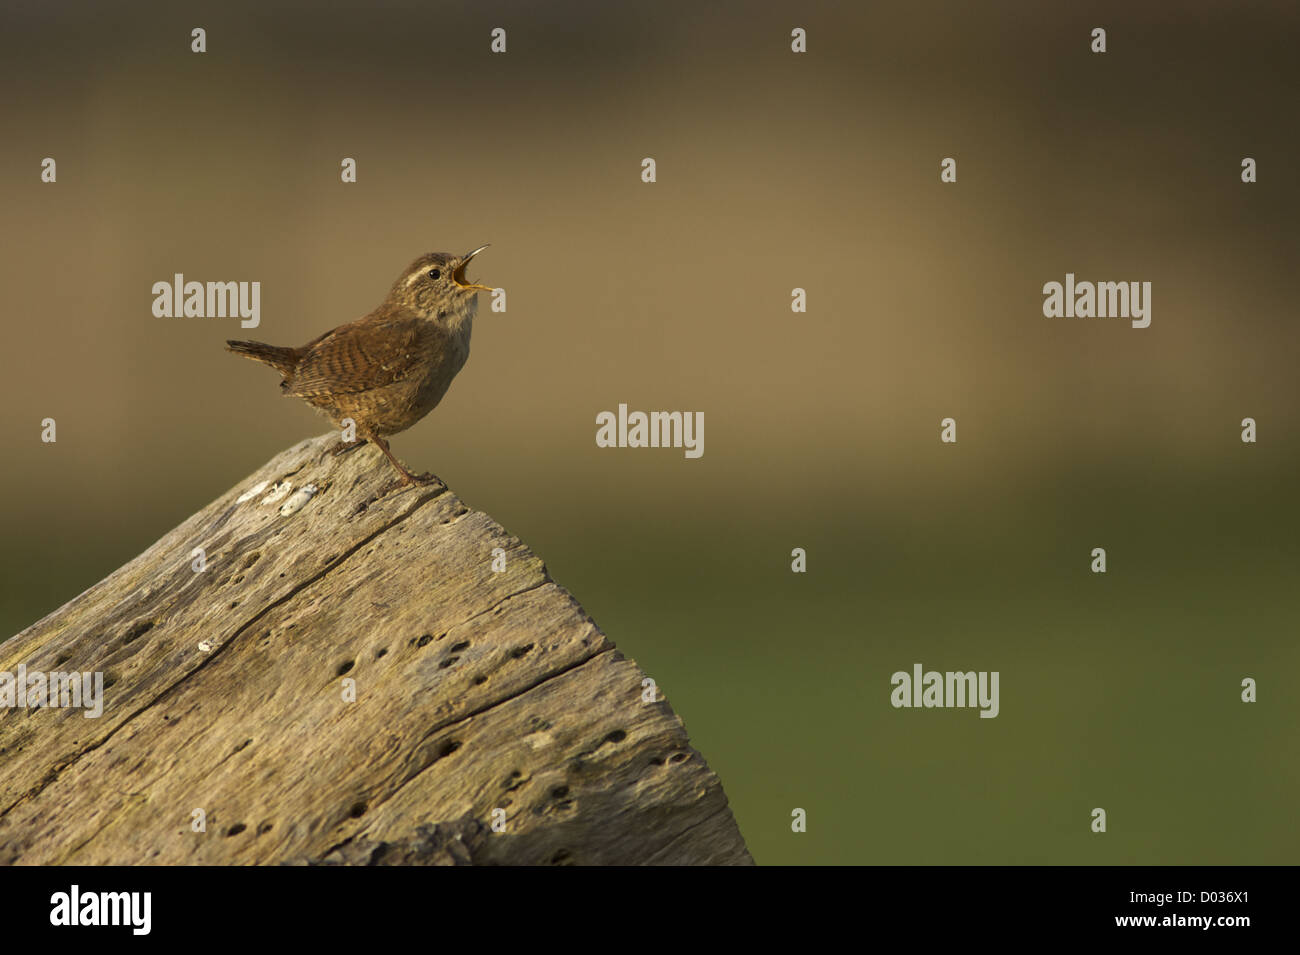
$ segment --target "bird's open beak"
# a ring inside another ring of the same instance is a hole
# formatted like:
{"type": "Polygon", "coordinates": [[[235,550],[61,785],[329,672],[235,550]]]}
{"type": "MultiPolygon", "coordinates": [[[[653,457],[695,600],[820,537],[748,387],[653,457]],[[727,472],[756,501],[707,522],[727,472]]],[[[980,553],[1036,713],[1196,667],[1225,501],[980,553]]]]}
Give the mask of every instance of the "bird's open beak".
{"type": "Polygon", "coordinates": [[[456,284],[463,289],[472,290],[493,291],[493,287],[473,283],[467,279],[465,271],[471,260],[480,252],[489,246],[485,245],[467,254],[453,272],[452,277],[456,284]]]}

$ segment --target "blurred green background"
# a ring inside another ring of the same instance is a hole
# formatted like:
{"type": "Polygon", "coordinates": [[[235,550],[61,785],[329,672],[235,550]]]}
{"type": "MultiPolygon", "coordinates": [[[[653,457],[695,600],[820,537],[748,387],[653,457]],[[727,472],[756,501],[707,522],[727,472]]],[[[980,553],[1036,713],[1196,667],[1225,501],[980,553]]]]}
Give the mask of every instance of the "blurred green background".
{"type": "Polygon", "coordinates": [[[296,345],[370,310],[417,254],[493,245],[475,263],[476,280],[508,289],[509,312],[476,321],[473,356],[439,409],[392,445],[532,546],[622,650],[656,678],[722,783],[759,863],[1295,863],[1297,856],[1297,575],[1297,176],[1300,13],[1294,3],[982,4],[233,3],[195,13],[166,4],[6,4],[0,9],[4,334],[0,635],[17,632],[95,582],[288,445],[328,427],[303,404],[279,399],[273,372],[224,353],[229,336],[296,345]],[[262,282],[262,327],[244,332],[233,319],[155,319],[150,286],[172,276],[262,282]],[[1081,279],[1152,281],[1152,324],[1043,318],[1041,286],[1069,272],[1081,279]],[[595,447],[595,415],[618,406],[705,412],[705,455],[595,447]],[[1001,715],[890,707],[891,673],[924,667],[1001,672],[1001,715]],[[1092,27],[1107,28],[1109,53],[1088,52],[1092,27]],[[489,54],[489,31],[507,28],[508,53],[489,54]],[[1090,550],[1107,548],[1109,573],[1090,574],[1090,550]],[[339,183],[341,158],[357,158],[359,182],[339,183]],[[1258,159],[1259,183],[1240,183],[1242,157],[1258,159]],[[790,573],[791,548],[808,549],[808,574],[790,573]],[[938,442],[944,416],[958,420],[958,444],[938,442]],[[940,184],[939,161],[957,159],[958,184],[940,184]],[[793,27],[808,30],[808,54],[788,51],[793,27]],[[58,184],[38,181],[44,156],[57,158],[58,184]],[[790,313],[793,287],[808,289],[808,314],[790,313]],[[1239,441],[1245,416],[1259,421],[1259,444],[1239,441]],[[1259,681],[1259,703],[1238,701],[1246,676],[1259,681]],[[808,833],[790,833],[792,808],[809,811],[808,833]],[[192,27],[207,29],[207,54],[190,53],[192,27]],[[1095,806],[1108,810],[1109,832],[1088,831],[1095,806]],[[58,420],[58,443],[40,443],[43,417],[58,420]],[[640,182],[642,157],[657,159],[658,183],[640,182]]]}

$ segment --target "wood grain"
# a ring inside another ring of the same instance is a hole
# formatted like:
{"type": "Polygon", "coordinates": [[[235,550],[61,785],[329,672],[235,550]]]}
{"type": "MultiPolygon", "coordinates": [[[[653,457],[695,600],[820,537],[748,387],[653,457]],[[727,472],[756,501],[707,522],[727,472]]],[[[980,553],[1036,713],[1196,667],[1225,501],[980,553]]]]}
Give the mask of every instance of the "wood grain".
{"type": "Polygon", "coordinates": [[[528,549],[486,515],[470,510],[441,483],[398,489],[378,449],[368,446],[337,456],[332,432],[285,451],[84,594],[0,645],[0,671],[102,671],[105,682],[104,714],[94,719],[75,708],[0,709],[0,862],[15,864],[752,864],[717,777],[690,745],[683,725],[665,701],[643,702],[643,673],[617,649],[528,549]],[[268,495],[281,482],[318,489],[296,512],[268,495]],[[505,551],[505,572],[493,572],[493,548],[505,551]],[[504,809],[505,831],[492,831],[494,809],[504,809]],[[206,552],[206,570],[191,566],[195,547],[206,552]],[[207,831],[193,832],[194,810],[203,810],[207,831]],[[355,703],[344,700],[344,680],[355,680],[355,703]]]}

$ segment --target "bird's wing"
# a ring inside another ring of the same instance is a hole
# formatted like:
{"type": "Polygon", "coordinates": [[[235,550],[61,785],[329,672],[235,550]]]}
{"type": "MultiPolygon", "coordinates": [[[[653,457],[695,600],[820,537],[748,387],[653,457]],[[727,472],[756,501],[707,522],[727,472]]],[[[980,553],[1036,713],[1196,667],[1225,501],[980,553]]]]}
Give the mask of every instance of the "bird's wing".
{"type": "Polygon", "coordinates": [[[305,354],[296,368],[288,389],[293,394],[305,398],[363,392],[383,387],[405,379],[418,372],[422,356],[427,356],[434,338],[443,333],[437,325],[408,314],[370,316],[334,329],[304,347],[305,354]]]}

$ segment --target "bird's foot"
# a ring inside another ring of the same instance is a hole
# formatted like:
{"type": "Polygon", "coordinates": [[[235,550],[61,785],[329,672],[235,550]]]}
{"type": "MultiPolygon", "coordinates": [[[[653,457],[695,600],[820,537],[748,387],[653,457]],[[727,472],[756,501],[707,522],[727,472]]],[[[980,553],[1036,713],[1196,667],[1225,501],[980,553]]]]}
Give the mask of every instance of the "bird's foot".
{"type": "Polygon", "coordinates": [[[429,473],[418,475],[408,472],[404,472],[400,476],[386,484],[379,496],[386,496],[392,493],[396,493],[409,488],[425,487],[437,484],[442,484],[441,480],[435,475],[429,473]]]}
{"type": "Polygon", "coordinates": [[[362,446],[367,443],[365,439],[360,438],[350,442],[346,441],[342,441],[337,445],[330,449],[329,453],[334,456],[340,456],[346,453],[362,446]]]}
{"type": "Polygon", "coordinates": [[[430,472],[426,472],[421,474],[415,474],[403,468],[398,468],[400,476],[399,486],[424,486],[442,483],[438,477],[430,472]]]}
{"type": "Polygon", "coordinates": [[[407,470],[392,453],[387,442],[382,438],[372,434],[367,436],[386,457],[394,469],[402,477],[398,487],[409,486],[419,486],[442,482],[435,475],[429,474],[416,475],[407,470]]]}

